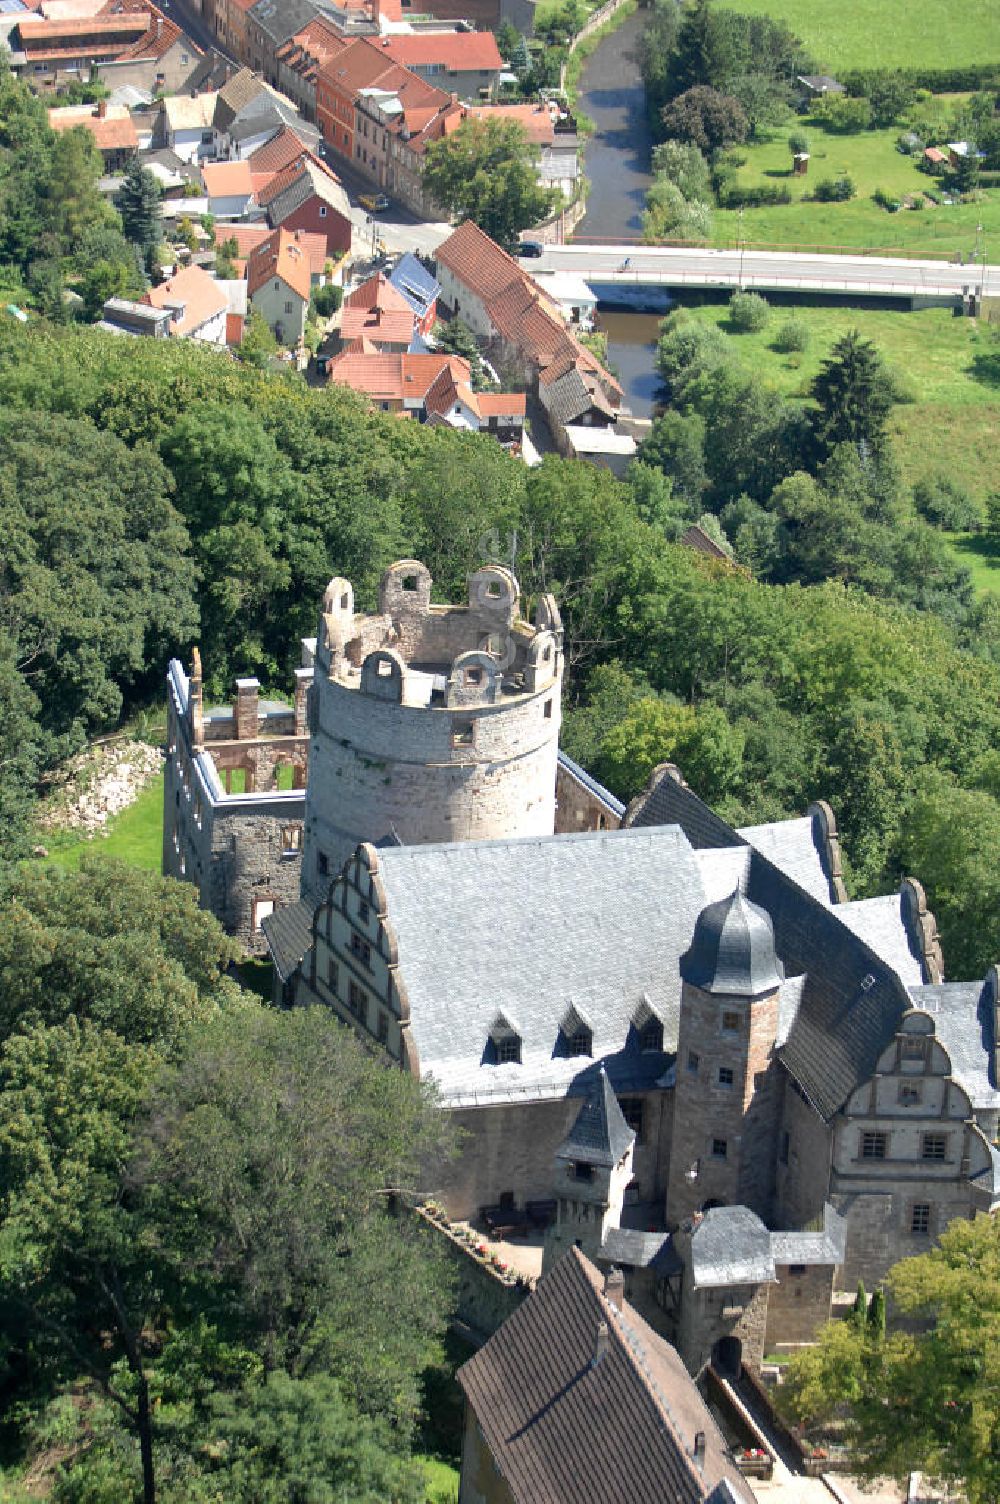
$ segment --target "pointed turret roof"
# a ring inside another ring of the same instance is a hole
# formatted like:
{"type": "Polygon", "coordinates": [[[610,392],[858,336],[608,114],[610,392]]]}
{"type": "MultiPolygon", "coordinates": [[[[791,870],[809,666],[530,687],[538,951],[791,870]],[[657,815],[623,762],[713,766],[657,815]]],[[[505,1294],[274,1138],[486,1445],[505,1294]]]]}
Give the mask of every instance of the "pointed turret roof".
{"type": "Polygon", "coordinates": [[[635,1140],[636,1135],[627,1125],[603,1064],[594,1079],[570,1133],[556,1152],[557,1157],[610,1169],[617,1165],[635,1140]]]}

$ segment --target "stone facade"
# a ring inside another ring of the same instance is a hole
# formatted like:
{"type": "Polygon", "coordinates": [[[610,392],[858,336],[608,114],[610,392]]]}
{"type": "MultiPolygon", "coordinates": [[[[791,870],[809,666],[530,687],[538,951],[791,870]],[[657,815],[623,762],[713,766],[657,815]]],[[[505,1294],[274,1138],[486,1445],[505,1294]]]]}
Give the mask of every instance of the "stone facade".
{"type": "Polygon", "coordinates": [[[503,566],[485,566],[470,577],[467,606],[432,606],[430,573],[418,561],[400,561],[382,577],[377,615],[355,615],[350,582],[334,578],[324,598],[316,649],[317,669],[310,712],[312,781],[307,810],[303,890],[320,900],[359,842],[394,836],[406,845],[547,834],[553,833],[562,669],[562,628],[554,600],[544,596],[534,626],[520,619],[518,582],[503,566]]]}
{"type": "Polygon", "coordinates": [[[163,872],[196,883],[202,904],[251,955],[266,951],[260,922],[276,908],[295,902],[299,894],[308,756],[306,701],[312,668],[298,670],[294,706],[260,702],[257,679],[239,679],[232,706],[207,711],[203,709],[201,661],[196,648],[190,678],[175,659],[169,667],[168,724],[164,790],[163,872]]]}
{"type": "Polygon", "coordinates": [[[776,1282],[767,1288],[767,1310],[764,1351],[769,1353],[781,1348],[812,1343],[819,1327],[830,1319],[832,1306],[834,1267],[829,1265],[794,1265],[776,1265],[776,1282]]]}

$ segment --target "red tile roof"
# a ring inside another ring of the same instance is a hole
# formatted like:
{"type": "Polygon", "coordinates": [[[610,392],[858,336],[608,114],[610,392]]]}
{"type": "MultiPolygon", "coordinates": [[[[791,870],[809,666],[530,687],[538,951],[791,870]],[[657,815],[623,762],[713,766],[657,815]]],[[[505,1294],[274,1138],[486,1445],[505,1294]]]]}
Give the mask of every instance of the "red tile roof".
{"type": "Polygon", "coordinates": [[[235,239],[237,243],[239,256],[245,258],[253,248],[269,237],[272,232],[264,224],[229,224],[216,222],[214,226],[215,245],[219,247],[228,240],[235,239]]]}
{"type": "Polygon", "coordinates": [[[520,393],[481,392],[476,394],[481,416],[524,416],[526,412],[526,394],[520,393]]]}
{"type": "Polygon", "coordinates": [[[551,145],[555,138],[554,119],[547,106],[540,104],[519,104],[521,105],[465,106],[465,115],[487,121],[492,119],[513,122],[522,126],[531,142],[537,145],[551,145]]]}
{"type": "Polygon", "coordinates": [[[382,38],[378,44],[385,55],[407,68],[439,64],[451,71],[500,70],[503,62],[492,32],[434,32],[427,34],[401,34],[382,38]]]}
{"type": "Polygon", "coordinates": [[[523,281],[525,275],[516,260],[505,252],[472,221],[467,219],[439,247],[436,253],[437,262],[447,268],[467,286],[485,300],[502,292],[513,283],[523,281]]]}
{"type": "Polygon", "coordinates": [[[248,294],[252,297],[271,278],[280,279],[303,300],[308,301],[311,287],[311,267],[309,253],[292,232],[279,227],[250,252],[247,259],[247,274],[248,294]]]}
{"type": "Polygon", "coordinates": [[[82,126],[90,131],[99,149],[103,151],[127,149],[138,150],[138,137],[133,122],[126,107],[108,107],[106,115],[98,115],[96,105],[53,109],[48,110],[49,125],[56,131],[62,131],[82,126]]]}
{"type": "Polygon", "coordinates": [[[272,175],[280,171],[302,156],[307,149],[305,145],[290,127],[284,125],[275,136],[254,151],[247,159],[252,173],[272,175]]]}
{"type": "Polygon", "coordinates": [[[251,166],[248,161],[239,160],[229,162],[207,163],[201,167],[202,177],[207,194],[211,197],[224,197],[245,195],[249,197],[253,190],[251,166]]]}
{"type": "Polygon", "coordinates": [[[379,272],[369,278],[344,299],[344,308],[365,309],[379,308],[383,310],[411,311],[410,304],[383,273],[379,272]]]}
{"type": "Polygon", "coordinates": [[[193,333],[215,316],[228,310],[228,297],[224,289],[200,267],[190,266],[179,271],[162,283],[149,289],[145,295],[144,301],[153,307],[160,309],[183,304],[183,309],[171,324],[171,332],[177,335],[193,333]]]}

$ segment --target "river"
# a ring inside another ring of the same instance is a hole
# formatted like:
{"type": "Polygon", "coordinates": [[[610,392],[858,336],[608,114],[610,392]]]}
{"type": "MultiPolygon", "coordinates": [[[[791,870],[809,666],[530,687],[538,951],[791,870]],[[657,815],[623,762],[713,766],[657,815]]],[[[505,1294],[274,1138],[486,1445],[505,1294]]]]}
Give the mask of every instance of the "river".
{"type": "MultiPolygon", "coordinates": [[[[647,121],[644,89],[638,63],[637,44],[649,13],[640,9],[601,41],[584,66],[578,98],[579,110],[594,123],[594,133],[587,139],[584,156],[586,173],[590,183],[586,214],[575,234],[581,238],[627,240],[640,237],[645,196],[651,179],[650,162],[652,143],[647,121]]],[[[598,326],[608,334],[609,359],[624,387],[626,402],[637,418],[650,416],[658,385],[654,364],[658,317],[648,312],[627,310],[600,304],[598,326]]]]}

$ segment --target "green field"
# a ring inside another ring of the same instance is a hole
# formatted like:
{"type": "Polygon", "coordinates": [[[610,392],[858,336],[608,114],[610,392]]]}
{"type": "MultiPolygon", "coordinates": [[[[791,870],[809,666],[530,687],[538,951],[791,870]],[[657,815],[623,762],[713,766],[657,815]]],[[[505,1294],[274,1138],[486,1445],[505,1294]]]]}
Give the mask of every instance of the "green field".
{"type": "Polygon", "coordinates": [[[104,858],[117,858],[134,867],[160,872],[162,855],[163,775],[159,774],[143,790],[135,802],[108,822],[106,833],[87,840],[75,832],[40,834],[39,841],[47,848],[49,861],[68,869],[77,869],[83,856],[91,854],[104,858]]]}
{"type": "Polygon", "coordinates": [[[956,556],[970,571],[976,591],[980,593],[990,591],[1000,594],[1000,553],[992,552],[988,541],[983,535],[963,534],[953,534],[948,536],[956,556]]]}
{"type": "Polygon", "coordinates": [[[737,245],[741,233],[748,244],[905,250],[915,255],[973,256],[977,242],[977,226],[982,225],[982,240],[991,261],[1000,257],[1000,190],[986,191],[976,203],[933,204],[923,197],[928,191],[940,197],[945,190],[941,181],[918,170],[916,160],[895,149],[900,127],[841,135],[826,131],[813,117],[791,121],[762,142],[739,147],[738,156],[747,160],[736,172],[739,185],[773,184],[790,188],[793,203],[743,210],[716,210],[713,215],[714,240],[717,245],[737,245]],[[846,203],[823,203],[804,198],[819,180],[846,175],[854,181],[857,196],[846,203]],[[809,143],[810,159],[807,176],[793,176],[787,139],[790,132],[804,131],[809,143]],[[925,202],[922,210],[904,209],[892,213],[876,204],[871,196],[878,188],[893,198],[920,197],[925,202]]]}
{"type": "MultiPolygon", "coordinates": [[[[995,374],[1000,362],[1000,341],[993,332],[944,308],[907,311],[836,305],[829,302],[799,303],[774,298],[769,324],[761,333],[734,335],[735,352],[776,390],[787,396],[806,396],[810,382],[836,339],[854,327],[873,341],[914,400],[895,407],[891,424],[904,477],[909,483],[924,474],[944,473],[981,499],[997,488],[996,435],[1000,425],[1000,383],[995,374]],[[793,316],[809,326],[809,347],[800,355],[781,354],[771,347],[779,324],[793,316]]],[[[727,303],[705,303],[691,310],[700,318],[716,323],[730,333],[727,303]]]]}
{"type": "Polygon", "coordinates": [[[834,73],[853,68],[902,67],[948,67],[1000,62],[1000,7],[995,0],[944,0],[938,5],[922,5],[913,0],[724,0],[743,12],[769,15],[787,23],[808,47],[818,71],[834,73]]]}

